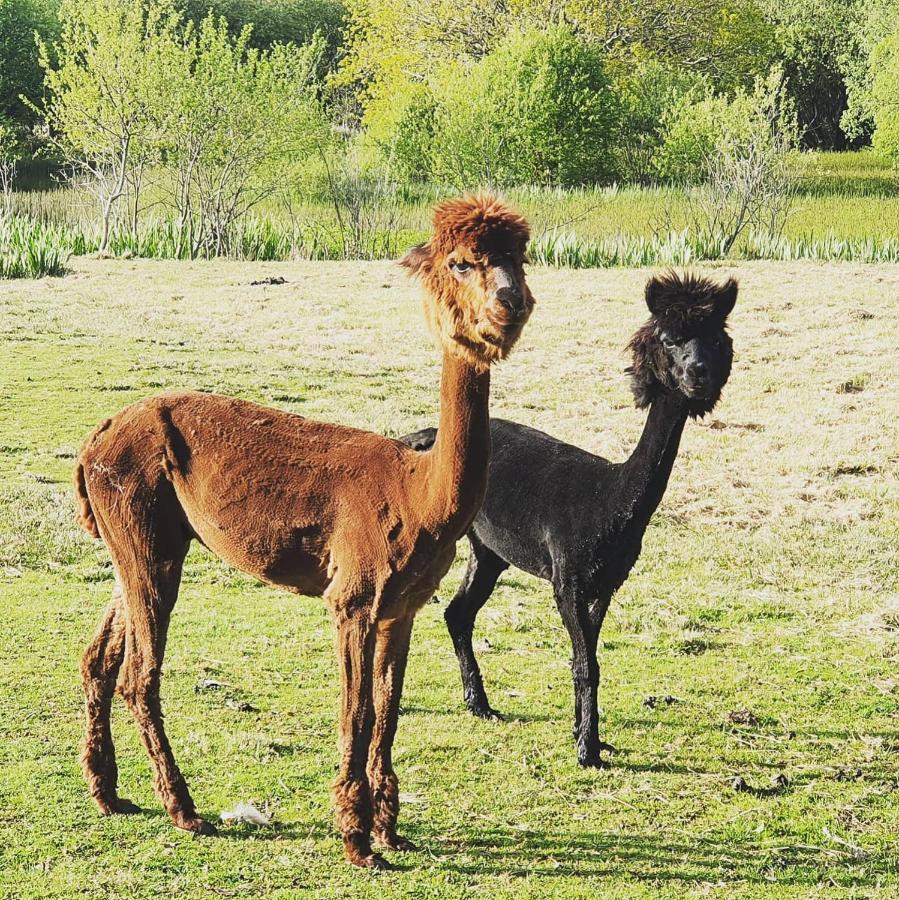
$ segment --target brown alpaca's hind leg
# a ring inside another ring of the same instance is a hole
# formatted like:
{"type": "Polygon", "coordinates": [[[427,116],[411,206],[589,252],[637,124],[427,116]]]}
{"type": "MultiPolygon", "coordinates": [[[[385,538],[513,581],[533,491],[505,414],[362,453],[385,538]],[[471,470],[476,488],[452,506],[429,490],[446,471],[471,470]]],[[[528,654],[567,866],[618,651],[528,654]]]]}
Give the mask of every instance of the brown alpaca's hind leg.
{"type": "Polygon", "coordinates": [[[211,835],[217,833],[213,825],[198,816],[185,780],[178,767],[164,729],[160,697],[160,683],[169,619],[177,597],[183,559],[187,550],[186,543],[177,551],[162,552],[164,542],[152,542],[131,558],[129,566],[119,565],[127,611],[125,656],[117,687],[138,724],[142,741],[153,765],[155,790],[174,824],[180,828],[200,834],[211,835]]]}
{"type": "Polygon", "coordinates": [[[129,801],[119,797],[117,793],[117,768],[110,724],[110,714],[117,676],[124,655],[125,641],[124,615],[121,592],[117,583],[113,593],[113,598],[107,609],[98,631],[83,656],[81,670],[86,703],[86,733],[82,746],[81,763],[91,794],[103,815],[138,812],[139,808],[129,801]]]}
{"type": "Polygon", "coordinates": [[[374,719],[372,680],[376,630],[367,615],[367,609],[361,609],[350,617],[335,615],[337,626],[337,656],[341,671],[342,691],[339,729],[340,739],[340,757],[337,778],[333,785],[336,825],[342,837],[347,860],[356,866],[387,869],[388,865],[382,857],[372,851],[370,837],[372,822],[371,796],[366,771],[374,719]]]}
{"type": "Polygon", "coordinates": [[[403,618],[379,623],[376,642],[374,676],[375,719],[367,769],[373,804],[373,834],[380,845],[393,850],[412,851],[417,849],[413,843],[397,834],[396,827],[399,810],[398,781],[392,765],[392,747],[396,732],[400,702],[414,616],[403,618]]]}

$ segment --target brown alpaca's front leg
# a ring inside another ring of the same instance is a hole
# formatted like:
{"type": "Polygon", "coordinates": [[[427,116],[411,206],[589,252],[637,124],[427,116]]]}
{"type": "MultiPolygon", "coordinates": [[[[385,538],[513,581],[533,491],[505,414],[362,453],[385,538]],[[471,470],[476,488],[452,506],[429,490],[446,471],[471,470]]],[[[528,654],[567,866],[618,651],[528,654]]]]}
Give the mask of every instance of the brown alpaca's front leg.
{"type": "Polygon", "coordinates": [[[92,797],[103,815],[138,812],[140,807],[117,795],[117,768],[110,724],[111,703],[114,695],[117,675],[123,659],[125,646],[124,614],[120,588],[116,585],[113,596],[95,637],[83,655],[81,669],[86,705],[86,733],[82,744],[81,757],[82,768],[92,797]]]}
{"type": "Polygon", "coordinates": [[[372,679],[376,631],[369,619],[367,604],[364,609],[347,619],[336,613],[338,662],[341,668],[342,696],[339,728],[340,738],[339,774],[333,785],[336,825],[343,840],[346,857],[354,865],[373,868],[389,868],[388,863],[371,849],[372,803],[366,768],[371,741],[374,718],[372,679]]]}
{"type": "Polygon", "coordinates": [[[392,765],[392,747],[396,732],[400,702],[413,622],[412,615],[400,619],[380,622],[378,628],[375,655],[374,685],[375,721],[367,769],[373,804],[373,834],[380,845],[393,850],[412,851],[417,849],[413,843],[397,834],[396,827],[399,810],[399,798],[398,781],[392,765]]]}

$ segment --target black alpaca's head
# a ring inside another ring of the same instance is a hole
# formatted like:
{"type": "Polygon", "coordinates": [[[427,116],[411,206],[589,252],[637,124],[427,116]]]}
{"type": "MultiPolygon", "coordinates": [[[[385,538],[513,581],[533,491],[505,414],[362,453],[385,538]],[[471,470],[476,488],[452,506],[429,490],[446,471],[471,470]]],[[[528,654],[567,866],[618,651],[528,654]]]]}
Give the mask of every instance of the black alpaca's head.
{"type": "Polygon", "coordinates": [[[721,285],[695,274],[679,274],[672,271],[649,279],[644,296],[652,317],[637,331],[628,346],[634,357],[628,371],[636,405],[643,409],[663,392],[679,392],[687,399],[689,414],[694,417],[702,416],[713,409],[730,374],[733,355],[732,342],[726,331],[726,320],[737,299],[737,282],[731,277],[721,285]]]}

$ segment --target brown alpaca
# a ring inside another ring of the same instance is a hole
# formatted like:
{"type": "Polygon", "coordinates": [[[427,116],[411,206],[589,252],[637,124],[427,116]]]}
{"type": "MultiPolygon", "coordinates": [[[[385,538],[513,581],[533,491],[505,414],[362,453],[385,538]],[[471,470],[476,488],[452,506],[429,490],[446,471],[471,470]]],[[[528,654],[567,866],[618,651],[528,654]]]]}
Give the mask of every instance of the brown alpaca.
{"type": "Polygon", "coordinates": [[[528,223],[490,196],[450,200],[435,207],[433,238],[400,261],[424,283],[426,314],[444,349],[439,437],[430,453],[418,454],[392,438],[321,422],[232,398],[189,392],[169,393],[138,402],[99,426],[86,442],[75,471],[82,526],[107,544],[118,577],[110,606],[81,663],[88,721],[81,762],[92,796],[104,814],[135,812],[136,807],[117,794],[117,771],[109,721],[112,696],[117,689],[134,715],[155,771],[155,789],[176,827],[213,835],[214,826],[199,817],[164,731],[159,692],[167,630],[189,544],[196,538],[223,559],[266,582],[304,595],[324,596],[332,613],[342,685],[339,731],[339,773],[333,787],[337,822],[348,859],[356,865],[382,867],[387,863],[371,849],[371,834],[387,849],[415,849],[395,832],[399,803],[391,753],[414,614],[434,593],[483,500],[490,449],[488,414],[490,365],[510,352],[534,306],[523,272],[528,223]]]}

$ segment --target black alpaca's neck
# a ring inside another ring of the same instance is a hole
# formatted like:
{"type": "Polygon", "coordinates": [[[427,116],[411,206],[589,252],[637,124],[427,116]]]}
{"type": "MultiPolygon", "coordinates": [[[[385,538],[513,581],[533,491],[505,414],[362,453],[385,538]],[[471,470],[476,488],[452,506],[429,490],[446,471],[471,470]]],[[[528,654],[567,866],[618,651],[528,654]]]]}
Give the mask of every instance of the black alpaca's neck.
{"type": "Polygon", "coordinates": [[[621,464],[617,485],[624,519],[646,524],[658,506],[664,494],[678,452],[681,437],[688,415],[688,402],[680,392],[664,391],[652,401],[640,440],[628,460],[621,464]]]}

